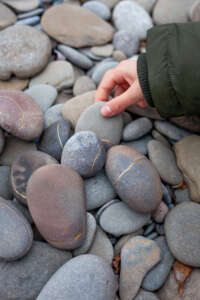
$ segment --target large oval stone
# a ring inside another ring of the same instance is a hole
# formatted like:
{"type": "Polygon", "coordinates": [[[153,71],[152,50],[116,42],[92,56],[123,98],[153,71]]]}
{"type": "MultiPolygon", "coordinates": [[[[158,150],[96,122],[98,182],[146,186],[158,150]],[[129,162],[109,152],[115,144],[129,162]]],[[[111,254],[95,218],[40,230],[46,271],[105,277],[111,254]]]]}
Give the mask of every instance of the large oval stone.
{"type": "Polygon", "coordinates": [[[75,300],[79,299],[86,300],[90,299],[101,300],[109,300],[114,299],[117,287],[116,279],[112,270],[108,263],[101,258],[90,254],[85,255],[81,255],[77,257],[72,259],[67,263],[62,266],[52,277],[44,287],[36,300],[56,300],[54,299],[61,300],[66,299],[75,300]]]}
{"type": "Polygon", "coordinates": [[[170,250],[176,259],[185,264],[197,267],[200,267],[200,220],[199,216],[200,214],[200,205],[196,203],[190,202],[183,202],[171,210],[168,214],[165,221],[165,232],[168,245],[170,250]]]}
{"type": "Polygon", "coordinates": [[[52,247],[46,243],[34,241],[31,249],[27,255],[21,259],[15,262],[0,262],[0,269],[4,271],[0,271],[0,299],[7,300],[15,299],[26,300],[36,299],[38,295],[43,287],[55,272],[65,263],[70,260],[72,256],[70,252],[64,251],[59,250],[52,247]]]}
{"type": "Polygon", "coordinates": [[[57,162],[54,158],[47,154],[40,151],[27,151],[29,152],[25,152],[18,156],[18,158],[13,162],[11,170],[11,182],[15,198],[24,204],[27,204],[27,197],[26,190],[28,181],[31,176],[35,170],[47,164],[56,164],[57,162]]]}
{"type": "Polygon", "coordinates": [[[35,171],[28,182],[27,193],[28,205],[36,226],[42,235],[49,243],[58,248],[65,249],[73,249],[81,246],[85,237],[86,218],[85,203],[85,194],[83,181],[79,175],[73,170],[65,166],[57,165],[47,165],[49,166],[44,166],[35,171]]]}
{"type": "Polygon", "coordinates": [[[7,28],[1,31],[0,38],[0,49],[2,50],[0,56],[0,79],[5,80],[9,79],[13,74],[20,78],[25,79],[34,75],[40,72],[46,65],[50,56],[51,52],[51,45],[50,40],[47,35],[40,31],[32,27],[24,25],[15,25],[7,28]]]}
{"type": "Polygon", "coordinates": [[[47,10],[44,14],[41,21],[44,31],[48,33],[52,37],[59,42],[64,44],[70,46],[77,48],[91,46],[100,45],[105,44],[111,40],[114,32],[114,30],[112,26],[100,18],[96,15],[85,8],[66,4],[62,4],[64,5],[54,6],[47,10]]]}
{"type": "Polygon", "coordinates": [[[107,156],[106,167],[106,172],[112,184],[120,198],[131,208],[135,211],[142,213],[146,213],[154,211],[159,204],[161,200],[162,196],[162,191],[160,178],[156,170],[150,161],[144,156],[140,153],[131,148],[126,146],[121,145],[119,146],[115,146],[109,149],[107,156]]]}
{"type": "Polygon", "coordinates": [[[103,117],[101,114],[101,109],[105,104],[104,102],[100,102],[92,105],[85,110],[81,115],[77,123],[76,128],[76,132],[81,131],[93,131],[105,145],[110,147],[111,146],[119,143],[122,135],[123,124],[123,120],[121,115],[116,116],[108,118],[103,117]]]}
{"type": "Polygon", "coordinates": [[[43,128],[43,114],[38,104],[29,96],[20,91],[14,90],[0,90],[0,126],[5,130],[15,136],[21,139],[29,141],[33,140],[38,137],[39,137],[42,132],[43,128]]]}
{"type": "Polygon", "coordinates": [[[11,204],[11,201],[7,201],[0,197],[0,258],[7,261],[17,260],[27,254],[31,247],[32,246],[33,236],[32,230],[30,225],[23,215],[15,206],[11,204]]]}

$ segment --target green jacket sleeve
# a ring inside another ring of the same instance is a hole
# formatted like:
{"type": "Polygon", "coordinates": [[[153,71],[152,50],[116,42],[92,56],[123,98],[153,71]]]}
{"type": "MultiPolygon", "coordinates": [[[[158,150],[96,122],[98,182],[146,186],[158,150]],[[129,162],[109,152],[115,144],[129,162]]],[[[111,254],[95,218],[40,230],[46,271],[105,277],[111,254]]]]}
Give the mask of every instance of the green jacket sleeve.
{"type": "Polygon", "coordinates": [[[168,117],[186,115],[200,115],[200,22],[189,22],[191,23],[172,24],[157,26],[148,31],[147,40],[147,53],[139,56],[137,68],[140,83],[146,100],[151,106],[155,106],[161,115],[166,118],[168,117]]]}

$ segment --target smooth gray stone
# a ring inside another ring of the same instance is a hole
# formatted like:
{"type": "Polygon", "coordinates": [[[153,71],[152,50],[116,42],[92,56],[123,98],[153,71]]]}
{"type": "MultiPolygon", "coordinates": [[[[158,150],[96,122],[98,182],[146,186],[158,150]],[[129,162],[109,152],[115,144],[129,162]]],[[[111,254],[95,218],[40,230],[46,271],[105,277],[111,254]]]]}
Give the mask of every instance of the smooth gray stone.
{"type": "Polygon", "coordinates": [[[75,83],[73,89],[73,94],[76,96],[80,95],[93,90],[96,90],[96,86],[95,84],[91,78],[87,76],[82,76],[78,78],[75,83]]]}
{"type": "Polygon", "coordinates": [[[17,15],[18,20],[30,17],[35,16],[41,15],[44,11],[44,10],[43,8],[40,8],[36,9],[26,13],[22,13],[17,15]]]}
{"type": "Polygon", "coordinates": [[[158,233],[157,232],[153,232],[146,236],[146,238],[148,238],[150,240],[154,240],[158,237],[158,233]]]}
{"type": "Polygon", "coordinates": [[[111,14],[110,10],[105,4],[98,1],[90,1],[85,3],[84,2],[83,7],[91,11],[97,15],[101,18],[105,20],[109,20],[111,16],[111,14]]]}
{"type": "Polygon", "coordinates": [[[13,192],[12,189],[10,177],[11,169],[9,166],[0,166],[0,197],[3,197],[4,199],[11,200],[13,192]]]}
{"type": "Polygon", "coordinates": [[[124,235],[118,239],[117,243],[115,244],[114,251],[114,256],[117,256],[121,251],[121,250],[126,243],[133,237],[138,236],[142,236],[144,231],[145,230],[141,229],[137,231],[127,235],[124,235]]]}
{"type": "Polygon", "coordinates": [[[45,84],[37,84],[39,85],[35,85],[26,90],[25,89],[25,94],[29,95],[37,103],[38,103],[44,114],[51,105],[55,102],[57,95],[58,94],[56,88],[53,87],[53,86],[45,84]]]}
{"type": "Polygon", "coordinates": [[[40,17],[38,16],[32,16],[34,17],[25,18],[16,22],[15,24],[20,25],[18,24],[25,25],[32,25],[32,26],[37,24],[40,23],[40,17]]]}
{"type": "Polygon", "coordinates": [[[184,202],[179,204],[170,211],[166,217],[164,227],[168,246],[174,257],[179,261],[187,265],[196,267],[200,267],[200,217],[199,219],[200,211],[200,204],[195,203],[191,201],[189,202],[184,202]]]}
{"type": "Polygon", "coordinates": [[[140,5],[149,13],[151,13],[154,7],[154,4],[155,6],[157,0],[133,0],[136,2],[140,5]]]}
{"type": "Polygon", "coordinates": [[[110,61],[103,61],[99,64],[98,64],[93,73],[92,76],[93,81],[98,85],[102,79],[104,75],[107,71],[112,69],[116,67],[119,63],[118,62],[110,61]]]}
{"type": "Polygon", "coordinates": [[[131,122],[132,121],[132,117],[131,114],[125,111],[125,112],[122,113],[122,115],[124,126],[125,126],[131,122]]]}
{"type": "Polygon", "coordinates": [[[106,203],[98,209],[98,210],[95,215],[95,217],[98,223],[99,223],[99,220],[101,215],[104,211],[106,209],[110,206],[115,203],[122,202],[118,199],[113,199],[106,203]]]}
{"type": "Polygon", "coordinates": [[[73,300],[79,300],[77,299],[86,300],[94,299],[97,300],[109,300],[114,299],[117,288],[117,282],[115,276],[111,267],[103,259],[99,257],[94,255],[81,255],[77,257],[72,259],[67,263],[62,266],[52,277],[45,286],[37,298],[37,300],[64,300],[68,299],[73,300]]]}
{"type": "Polygon", "coordinates": [[[30,225],[22,213],[13,205],[11,201],[5,200],[2,198],[0,198],[0,258],[7,261],[11,261],[16,260],[23,257],[30,249],[32,245],[33,237],[33,233],[30,225]]]}
{"type": "Polygon", "coordinates": [[[68,46],[64,45],[58,45],[58,50],[71,62],[75,65],[81,68],[86,69],[86,70],[91,68],[93,66],[93,62],[85,55],[74,49],[68,46]]]}
{"type": "Polygon", "coordinates": [[[182,128],[180,128],[173,124],[167,121],[162,121],[156,120],[154,123],[155,128],[162,134],[175,141],[179,141],[181,139],[186,136],[191,135],[191,132],[188,131],[182,128]]]}
{"type": "Polygon", "coordinates": [[[95,237],[92,245],[88,253],[96,255],[104,259],[107,263],[111,264],[114,257],[114,250],[112,245],[111,242],[108,237],[104,232],[98,225],[95,237]]]}
{"type": "Polygon", "coordinates": [[[152,136],[157,140],[163,143],[167,148],[171,149],[171,146],[167,139],[167,138],[162,135],[156,130],[152,130],[152,136]]]}
{"type": "Polygon", "coordinates": [[[176,204],[179,204],[183,202],[190,201],[191,201],[189,190],[188,188],[184,189],[176,189],[174,192],[175,196],[175,200],[176,204]]]}
{"type": "Polygon", "coordinates": [[[149,119],[145,117],[141,117],[143,118],[139,118],[126,125],[123,132],[123,141],[132,141],[140,138],[145,135],[151,130],[153,125],[150,119],[149,119]]]}
{"type": "Polygon", "coordinates": [[[84,241],[81,247],[74,249],[72,253],[74,257],[75,256],[76,256],[87,253],[87,252],[90,248],[92,244],[95,237],[97,225],[96,226],[96,221],[92,214],[88,213],[87,214],[87,221],[86,236],[84,241]]]}
{"type": "Polygon", "coordinates": [[[151,135],[147,135],[137,140],[130,142],[123,142],[122,145],[128,146],[143,154],[144,155],[146,155],[148,151],[147,146],[148,142],[153,139],[151,135]]]}
{"type": "Polygon", "coordinates": [[[145,39],[147,34],[147,30],[151,28],[153,25],[150,15],[144,10],[145,9],[135,2],[131,1],[120,1],[115,7],[113,11],[112,19],[115,26],[118,30],[128,30],[135,33],[139,38],[140,39],[145,39]]]}
{"type": "Polygon", "coordinates": [[[116,32],[113,39],[113,44],[115,49],[118,50],[122,51],[127,57],[130,57],[137,53],[138,53],[140,41],[139,37],[134,33],[136,32],[125,30],[120,30],[116,32]]]}
{"type": "Polygon", "coordinates": [[[137,213],[132,210],[124,203],[120,201],[111,205],[103,211],[99,219],[100,226],[101,226],[103,230],[117,237],[122,235],[131,233],[140,229],[145,225],[147,224],[150,218],[150,214],[141,214],[137,213]]]}
{"type": "Polygon", "coordinates": [[[156,231],[158,234],[159,235],[165,235],[164,226],[163,224],[156,224],[156,231]]]}
{"type": "Polygon", "coordinates": [[[150,234],[151,232],[152,234],[152,232],[155,228],[156,224],[153,222],[148,226],[147,227],[145,230],[143,235],[146,236],[150,234]]]}
{"type": "Polygon", "coordinates": [[[148,154],[150,159],[157,170],[162,180],[167,183],[171,185],[179,185],[183,180],[183,176],[182,174],[177,167],[175,154],[161,142],[154,140],[150,141],[147,146],[148,148],[148,154]]]}
{"type": "Polygon", "coordinates": [[[97,208],[103,205],[116,197],[117,195],[111,184],[108,179],[104,171],[100,171],[95,177],[87,179],[84,181],[85,185],[86,199],[86,204],[87,210],[92,210],[97,208]]]}
{"type": "Polygon", "coordinates": [[[95,70],[96,70],[96,69],[98,65],[98,63],[95,63],[95,64],[92,68],[87,71],[87,77],[88,75],[91,79],[93,75],[95,70]]]}
{"type": "Polygon", "coordinates": [[[168,205],[172,203],[172,194],[171,190],[169,186],[164,186],[166,185],[162,184],[163,197],[163,201],[168,205]]]}
{"type": "Polygon", "coordinates": [[[121,115],[113,116],[115,117],[106,118],[101,115],[101,108],[106,104],[103,102],[99,102],[92,105],[85,110],[81,115],[77,123],[75,131],[77,132],[80,131],[92,130],[97,136],[104,144],[107,147],[118,144],[120,142],[122,133],[123,126],[123,122],[122,117],[121,115]]]}
{"type": "Polygon", "coordinates": [[[164,237],[160,237],[156,239],[155,240],[155,241],[160,248],[162,253],[162,258],[160,262],[152,269],[147,274],[144,279],[142,283],[142,287],[146,290],[151,291],[155,291],[159,289],[165,282],[170,272],[172,266],[174,262],[174,259],[167,245],[167,243],[164,237]]]}
{"type": "Polygon", "coordinates": [[[159,298],[154,294],[150,292],[146,291],[142,289],[140,289],[138,294],[137,295],[134,299],[135,300],[159,300],[159,298]]]}
{"type": "Polygon", "coordinates": [[[80,131],[73,135],[66,143],[63,149],[61,160],[61,164],[73,169],[77,172],[84,177],[91,177],[96,175],[103,167],[105,162],[106,156],[105,149],[103,145],[99,139],[94,132],[90,131],[80,131]]]}
{"type": "Polygon", "coordinates": [[[89,58],[95,61],[101,61],[102,59],[102,57],[100,56],[98,56],[91,52],[91,48],[80,48],[79,51],[84,54],[89,58]]]}
{"type": "Polygon", "coordinates": [[[29,222],[32,226],[33,222],[34,224],[33,219],[28,209],[29,208],[19,202],[18,200],[14,198],[12,202],[12,203],[24,216],[29,222]]]}
{"type": "Polygon", "coordinates": [[[141,236],[137,236],[132,238],[126,243],[122,249],[121,254],[121,261],[120,284],[120,299],[123,300],[134,299],[138,292],[142,283],[143,279],[147,273],[149,271],[160,261],[161,257],[161,251],[155,242],[141,236]]]}
{"type": "Polygon", "coordinates": [[[45,128],[49,127],[52,124],[58,121],[64,120],[63,119],[61,112],[64,105],[65,104],[56,104],[58,105],[54,105],[47,110],[44,115],[44,124],[45,128]]]}
{"type": "Polygon", "coordinates": [[[0,127],[0,153],[1,155],[4,149],[5,143],[5,139],[4,132],[0,127]]]}
{"type": "Polygon", "coordinates": [[[57,250],[46,243],[38,242],[34,242],[32,247],[29,253],[23,258],[15,262],[0,262],[0,299],[5,300],[31,300],[36,299],[41,290],[46,283],[57,270],[60,267],[70,259],[71,259],[71,253],[66,251],[57,250]]]}

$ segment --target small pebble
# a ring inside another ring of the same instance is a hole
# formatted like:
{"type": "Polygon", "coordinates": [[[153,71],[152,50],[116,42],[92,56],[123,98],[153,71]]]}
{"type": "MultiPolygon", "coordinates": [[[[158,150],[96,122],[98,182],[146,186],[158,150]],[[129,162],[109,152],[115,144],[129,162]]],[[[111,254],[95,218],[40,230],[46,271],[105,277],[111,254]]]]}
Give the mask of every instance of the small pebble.
{"type": "Polygon", "coordinates": [[[63,119],[61,112],[64,106],[64,104],[57,104],[52,106],[48,109],[47,110],[44,115],[44,125],[45,129],[49,127],[51,125],[56,122],[62,121],[63,119]]]}
{"type": "Polygon", "coordinates": [[[138,139],[143,136],[147,134],[152,128],[152,123],[150,120],[150,119],[144,117],[142,118],[138,118],[137,120],[133,121],[127,125],[125,127],[123,133],[123,141],[127,141],[125,142],[132,141],[138,139]]]}
{"type": "Polygon", "coordinates": [[[152,214],[152,218],[153,218],[155,222],[159,223],[163,223],[164,220],[168,212],[168,206],[164,203],[166,202],[161,201],[160,205],[158,207],[154,213],[152,214]]]}
{"type": "Polygon", "coordinates": [[[91,52],[95,55],[102,57],[108,57],[112,56],[113,50],[113,45],[111,44],[106,44],[108,45],[100,46],[92,47],[91,50],[91,52]]]}
{"type": "Polygon", "coordinates": [[[101,18],[105,20],[109,20],[111,15],[110,10],[105,4],[98,1],[89,1],[85,3],[84,2],[83,7],[86,8],[97,15],[101,18]]]}
{"type": "Polygon", "coordinates": [[[176,189],[174,193],[175,195],[175,203],[178,204],[182,203],[183,202],[191,201],[189,189],[187,188],[183,189],[176,189]]]}
{"type": "Polygon", "coordinates": [[[156,224],[154,222],[150,224],[145,230],[143,235],[146,236],[150,234],[155,228],[156,224]]]}
{"type": "Polygon", "coordinates": [[[152,232],[152,233],[146,236],[146,238],[148,238],[150,240],[155,240],[158,236],[157,232],[152,232]]]}
{"type": "Polygon", "coordinates": [[[122,52],[126,57],[130,57],[137,53],[139,49],[139,44],[140,40],[138,36],[135,32],[124,30],[120,30],[116,32],[113,39],[113,44],[115,49],[122,52]]]}
{"type": "Polygon", "coordinates": [[[154,122],[154,124],[155,128],[162,134],[173,140],[178,141],[184,137],[191,134],[190,132],[182,128],[180,128],[169,122],[165,121],[160,121],[158,120],[154,122]]]}
{"type": "Polygon", "coordinates": [[[76,96],[81,95],[87,92],[91,91],[96,90],[96,86],[92,79],[90,77],[86,76],[82,76],[78,78],[74,85],[73,90],[73,94],[76,96]]]}
{"type": "Polygon", "coordinates": [[[124,142],[121,144],[132,148],[144,155],[146,155],[148,152],[147,146],[149,141],[152,140],[152,136],[151,135],[147,135],[137,140],[130,142],[124,142]]]}

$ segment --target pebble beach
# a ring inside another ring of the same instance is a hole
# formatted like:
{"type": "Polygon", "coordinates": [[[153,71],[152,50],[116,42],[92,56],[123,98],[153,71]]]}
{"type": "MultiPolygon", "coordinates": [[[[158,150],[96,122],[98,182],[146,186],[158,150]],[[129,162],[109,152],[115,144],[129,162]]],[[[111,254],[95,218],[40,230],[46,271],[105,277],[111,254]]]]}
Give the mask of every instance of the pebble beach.
{"type": "Polygon", "coordinates": [[[163,119],[155,108],[149,106],[143,109],[132,105],[125,112],[107,119],[101,115],[102,102],[95,103],[95,93],[105,73],[128,59],[137,61],[139,54],[147,52],[147,31],[157,25],[179,22],[200,21],[200,1],[184,0],[0,0],[0,300],[200,300],[200,118],[196,116],[186,116],[163,119]]]}

